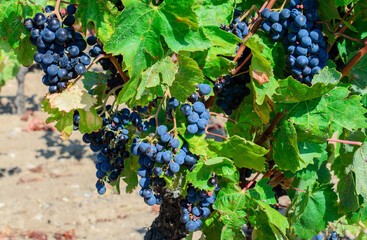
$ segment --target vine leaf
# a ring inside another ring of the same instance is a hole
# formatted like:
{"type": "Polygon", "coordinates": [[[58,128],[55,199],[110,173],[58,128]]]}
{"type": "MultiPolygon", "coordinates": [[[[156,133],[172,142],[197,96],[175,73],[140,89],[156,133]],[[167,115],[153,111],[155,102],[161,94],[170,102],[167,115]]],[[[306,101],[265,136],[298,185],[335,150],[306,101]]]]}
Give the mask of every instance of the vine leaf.
{"type": "Polygon", "coordinates": [[[355,153],[353,159],[353,163],[351,167],[351,169],[355,174],[355,181],[357,193],[358,194],[362,195],[364,199],[367,199],[367,188],[366,184],[364,184],[367,177],[367,143],[365,142],[355,153]]]}
{"type": "Polygon", "coordinates": [[[78,110],[80,117],[79,125],[79,129],[82,134],[87,133],[91,133],[101,128],[103,123],[102,119],[99,116],[96,112],[95,108],[94,107],[89,110],[91,111],[87,111],[80,109],[78,110]]]}
{"type": "Polygon", "coordinates": [[[266,203],[267,204],[275,204],[277,203],[273,190],[273,186],[267,184],[269,180],[269,178],[264,178],[262,179],[256,183],[255,187],[248,190],[247,191],[253,198],[266,203]]]}
{"type": "Polygon", "coordinates": [[[306,163],[299,155],[299,150],[297,146],[297,133],[292,121],[283,120],[279,124],[279,128],[275,135],[275,139],[273,143],[273,157],[275,162],[280,169],[287,170],[294,172],[298,170],[302,169],[307,166],[310,162],[306,163]]]}
{"type": "Polygon", "coordinates": [[[351,2],[355,3],[359,1],[357,0],[335,0],[335,7],[345,6],[350,4],[351,2]]]}
{"type": "Polygon", "coordinates": [[[268,152],[268,150],[260,146],[259,146],[252,142],[246,140],[236,135],[231,137],[225,142],[223,142],[223,146],[221,150],[222,155],[232,158],[234,162],[237,167],[244,167],[252,169],[252,168],[258,171],[265,171],[265,164],[266,158],[264,157],[268,152]]]}
{"type": "Polygon", "coordinates": [[[96,101],[93,97],[83,90],[77,85],[72,85],[72,86],[60,93],[49,94],[45,97],[50,100],[50,107],[59,109],[59,111],[62,111],[69,112],[75,109],[83,109],[87,111],[89,111],[92,106],[96,103],[96,101]]]}
{"type": "Polygon", "coordinates": [[[116,27],[114,32],[103,47],[105,51],[116,55],[120,54],[124,56],[124,60],[132,78],[139,76],[142,71],[152,65],[156,61],[163,58],[165,52],[164,45],[167,44],[169,48],[176,52],[183,51],[196,51],[203,50],[213,45],[205,36],[199,26],[196,15],[192,8],[194,4],[194,0],[166,0],[159,6],[155,6],[134,0],[125,0],[123,3],[125,8],[115,20],[116,27]]]}
{"type": "Polygon", "coordinates": [[[300,238],[306,239],[311,238],[316,235],[327,227],[328,222],[332,222],[338,218],[337,200],[337,196],[333,189],[333,184],[325,184],[319,185],[316,183],[307,193],[297,192],[298,194],[295,199],[292,199],[292,204],[288,212],[290,220],[291,231],[300,238]]]}
{"type": "Polygon", "coordinates": [[[207,183],[212,176],[212,173],[215,173],[215,175],[220,176],[230,181],[238,182],[238,176],[236,168],[231,160],[227,158],[221,157],[215,157],[217,158],[212,158],[205,161],[199,161],[195,166],[194,170],[188,173],[186,177],[188,181],[192,183],[195,187],[206,190],[212,191],[215,187],[207,183]]]}
{"type": "Polygon", "coordinates": [[[73,1],[78,3],[80,7],[78,9],[76,14],[81,20],[82,26],[85,33],[89,24],[89,23],[93,22],[95,27],[97,36],[102,42],[106,42],[112,34],[114,30],[114,21],[115,16],[110,9],[112,8],[113,4],[108,1],[100,0],[94,0],[92,1],[88,0],[80,0],[76,1],[73,1]]]}
{"type": "Polygon", "coordinates": [[[343,127],[349,130],[367,127],[366,119],[364,115],[367,111],[360,103],[361,97],[353,95],[354,96],[348,96],[350,92],[346,88],[338,87],[329,92],[328,94],[321,97],[293,104],[284,104],[281,108],[288,110],[288,117],[294,122],[297,134],[301,141],[308,140],[312,137],[316,140],[317,139],[322,142],[325,142],[327,138],[331,137],[333,132],[337,131],[342,132],[343,127]]]}
{"type": "Polygon", "coordinates": [[[235,1],[233,0],[224,1],[212,0],[195,0],[196,4],[194,10],[198,17],[198,20],[201,26],[215,26],[218,28],[222,23],[227,25],[232,22],[233,14],[233,9],[235,6],[235,1]]]}
{"type": "Polygon", "coordinates": [[[276,102],[281,103],[293,103],[300,102],[313,99],[318,98],[324,95],[336,87],[341,76],[341,74],[334,69],[323,68],[314,78],[312,87],[310,87],[297,81],[291,77],[289,77],[286,79],[278,81],[279,87],[276,92],[272,97],[276,102]]]}
{"type": "Polygon", "coordinates": [[[348,72],[348,76],[350,77],[351,81],[351,90],[355,93],[360,95],[364,95],[367,94],[367,54],[360,59],[352,69],[348,72]]]}
{"type": "Polygon", "coordinates": [[[353,172],[349,172],[349,174],[344,177],[338,182],[337,189],[339,195],[340,201],[340,207],[342,212],[344,213],[353,212],[359,208],[359,200],[358,195],[356,191],[356,183],[355,179],[354,174],[353,172]]]}
{"type": "Polygon", "coordinates": [[[140,166],[138,163],[138,160],[136,156],[134,156],[127,159],[124,162],[124,169],[122,173],[123,181],[127,184],[126,189],[126,193],[132,193],[134,189],[138,186],[138,178],[136,173],[140,166]]]}
{"type": "Polygon", "coordinates": [[[178,71],[175,76],[175,79],[172,85],[171,90],[171,94],[176,97],[177,100],[181,102],[185,102],[186,98],[192,94],[196,89],[196,85],[202,83],[204,80],[204,76],[202,72],[199,68],[197,63],[193,59],[179,55],[178,58],[178,64],[179,66],[178,71]]]}

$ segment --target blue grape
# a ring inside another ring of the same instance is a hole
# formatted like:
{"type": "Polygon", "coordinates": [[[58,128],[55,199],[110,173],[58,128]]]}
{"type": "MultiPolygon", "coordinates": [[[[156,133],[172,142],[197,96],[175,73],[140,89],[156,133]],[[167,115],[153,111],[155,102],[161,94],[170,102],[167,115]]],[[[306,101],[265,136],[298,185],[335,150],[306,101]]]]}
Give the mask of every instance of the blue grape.
{"type": "Polygon", "coordinates": [[[185,162],[190,165],[192,165],[196,164],[197,160],[193,155],[189,154],[188,153],[185,157],[185,162]]]}
{"type": "Polygon", "coordinates": [[[43,40],[41,36],[37,38],[36,43],[37,47],[41,49],[42,49],[46,48],[46,44],[43,40]]]}
{"type": "Polygon", "coordinates": [[[196,207],[194,207],[192,208],[192,212],[195,216],[199,217],[201,215],[201,211],[200,208],[196,207]]]}
{"type": "Polygon", "coordinates": [[[264,21],[261,23],[261,27],[265,32],[269,33],[271,31],[272,23],[273,22],[268,21],[264,21]]]}
{"type": "Polygon", "coordinates": [[[24,20],[23,25],[27,30],[31,30],[33,28],[34,24],[34,23],[33,19],[29,18],[28,18],[24,20]]]}
{"type": "Polygon", "coordinates": [[[291,69],[291,71],[294,77],[298,77],[302,74],[302,70],[298,68],[294,67],[291,69]]]}
{"type": "Polygon", "coordinates": [[[308,47],[311,46],[312,42],[311,38],[307,36],[306,36],[301,39],[301,43],[304,47],[308,47]]]}
{"type": "Polygon", "coordinates": [[[174,162],[170,162],[169,165],[169,169],[174,173],[178,172],[180,169],[180,165],[178,163],[174,162]]]}
{"type": "Polygon", "coordinates": [[[153,196],[153,192],[151,188],[145,188],[147,189],[143,189],[142,192],[142,196],[145,198],[151,198],[153,196]]]}
{"type": "Polygon", "coordinates": [[[208,124],[207,120],[200,118],[202,119],[199,119],[197,123],[196,123],[198,127],[198,129],[205,129],[208,124]]]}
{"type": "Polygon", "coordinates": [[[297,37],[300,41],[303,37],[305,37],[309,36],[309,32],[307,30],[303,29],[302,29],[297,33],[297,37]]]}
{"type": "Polygon", "coordinates": [[[200,94],[205,95],[209,95],[211,92],[211,87],[207,84],[200,84],[197,86],[199,89],[200,94]]]}
{"type": "Polygon", "coordinates": [[[166,132],[167,133],[162,134],[160,137],[161,141],[164,143],[165,143],[169,142],[171,138],[170,134],[166,132]]]}
{"type": "Polygon", "coordinates": [[[163,152],[158,152],[155,157],[155,161],[159,163],[164,163],[162,156],[163,158],[163,152]]]}
{"type": "Polygon", "coordinates": [[[301,0],[291,0],[290,3],[290,5],[294,8],[298,5],[302,4],[301,3],[301,0]]]}
{"type": "Polygon", "coordinates": [[[295,9],[295,8],[291,10],[291,18],[295,19],[295,18],[301,14],[301,11],[297,9],[295,9]]]}
{"type": "Polygon", "coordinates": [[[182,216],[181,214],[180,221],[183,223],[187,223],[190,219],[189,215],[187,214],[183,214],[182,216]]]}
{"type": "Polygon", "coordinates": [[[174,159],[175,162],[181,165],[183,164],[185,159],[185,155],[181,154],[177,154],[174,159]]]}
{"type": "Polygon", "coordinates": [[[281,24],[277,23],[274,23],[272,26],[272,31],[276,33],[278,33],[282,32],[283,29],[281,24]]]}
{"type": "Polygon", "coordinates": [[[288,19],[290,16],[290,10],[288,9],[283,9],[280,13],[280,18],[283,19],[288,19]]]}
{"type": "Polygon", "coordinates": [[[211,212],[209,208],[205,207],[203,207],[202,210],[202,217],[207,218],[209,217],[210,213],[211,212]]]}
{"type": "Polygon", "coordinates": [[[314,67],[313,67],[311,72],[313,75],[318,74],[318,72],[322,69],[318,66],[314,67]]]}
{"type": "Polygon", "coordinates": [[[304,68],[308,65],[308,58],[305,56],[298,56],[296,59],[296,65],[301,68],[303,69],[304,68]]]}
{"type": "Polygon", "coordinates": [[[197,124],[190,124],[187,126],[187,130],[189,134],[196,134],[198,130],[198,128],[197,124]]]}
{"type": "Polygon", "coordinates": [[[71,57],[75,57],[78,56],[80,51],[79,52],[79,48],[74,45],[73,45],[69,47],[68,46],[67,50],[69,53],[71,57]]]}
{"type": "Polygon", "coordinates": [[[193,109],[196,113],[200,114],[204,112],[205,110],[205,105],[201,102],[195,102],[193,105],[193,109]]]}
{"type": "Polygon", "coordinates": [[[97,38],[94,36],[89,36],[87,39],[88,46],[89,45],[93,45],[97,43],[97,38]]]}
{"type": "Polygon", "coordinates": [[[178,100],[175,98],[173,97],[169,99],[168,104],[171,108],[176,109],[180,104],[178,100]]]}
{"type": "Polygon", "coordinates": [[[321,48],[318,53],[318,57],[321,59],[326,59],[327,53],[324,49],[321,48]]]}
{"type": "Polygon", "coordinates": [[[106,173],[101,170],[98,170],[96,173],[96,177],[99,179],[101,179],[105,177],[106,175],[106,173]]]}
{"type": "Polygon", "coordinates": [[[293,56],[291,55],[286,58],[286,63],[290,66],[294,66],[296,61],[296,58],[293,56]]]}
{"type": "Polygon", "coordinates": [[[144,177],[139,180],[139,185],[143,188],[148,188],[150,186],[151,182],[149,178],[144,177]]]}
{"type": "Polygon", "coordinates": [[[296,47],[297,46],[292,45],[288,47],[287,50],[288,54],[292,55],[293,54],[294,54],[296,47]]]}
{"type": "Polygon", "coordinates": [[[208,120],[210,116],[210,112],[207,110],[204,111],[204,112],[200,114],[200,118],[208,120]]]}
{"type": "Polygon", "coordinates": [[[148,172],[148,170],[145,166],[141,166],[137,172],[137,176],[138,175],[141,177],[146,177],[148,172]]]}
{"type": "Polygon", "coordinates": [[[191,105],[187,104],[183,104],[181,107],[181,111],[185,116],[189,116],[192,112],[192,108],[191,105]]]}
{"type": "Polygon", "coordinates": [[[174,148],[178,148],[180,144],[180,141],[177,139],[175,138],[171,140],[170,143],[171,147],[174,148]]]}
{"type": "Polygon", "coordinates": [[[53,65],[48,66],[47,70],[47,74],[49,74],[51,76],[56,76],[58,73],[59,69],[57,65],[51,64],[53,65]]]}
{"type": "Polygon", "coordinates": [[[318,43],[322,42],[323,38],[323,34],[322,33],[319,29],[316,29],[310,32],[310,37],[314,43],[318,43]]]}
{"type": "Polygon", "coordinates": [[[310,55],[312,56],[308,57],[309,65],[311,67],[316,67],[319,63],[320,62],[318,57],[314,55],[310,55]]]}
{"type": "Polygon", "coordinates": [[[315,43],[311,43],[311,47],[310,45],[308,49],[310,54],[316,54],[318,53],[320,48],[319,49],[319,45],[315,43]]]}
{"type": "Polygon", "coordinates": [[[34,16],[33,20],[34,22],[37,26],[41,26],[45,24],[46,22],[46,18],[44,14],[42,13],[38,13],[34,16]]]}
{"type": "Polygon", "coordinates": [[[197,122],[199,120],[199,116],[198,113],[194,112],[192,112],[187,118],[187,119],[189,123],[189,124],[193,124],[197,122]]]}
{"type": "Polygon", "coordinates": [[[297,35],[293,33],[289,33],[288,36],[288,41],[292,43],[296,42],[297,39],[297,35]]]}
{"type": "Polygon", "coordinates": [[[162,168],[158,167],[155,167],[153,170],[154,175],[158,177],[161,176],[162,172],[162,168]]]}
{"type": "MultiPolygon", "coordinates": [[[[237,25],[238,29],[240,29],[242,31],[249,30],[247,28],[247,24],[243,22],[238,22],[237,25]]],[[[248,34],[243,34],[244,36],[248,34]]]]}
{"type": "Polygon", "coordinates": [[[190,221],[187,222],[185,226],[186,230],[189,230],[187,231],[191,232],[196,230],[196,226],[195,222],[194,222],[190,220],[190,221]]]}
{"type": "Polygon", "coordinates": [[[67,30],[63,28],[59,28],[56,32],[55,35],[56,39],[61,42],[65,42],[68,38],[69,35],[67,30]]]}
{"type": "Polygon", "coordinates": [[[270,36],[273,41],[278,41],[280,39],[280,35],[281,34],[272,32],[271,34],[270,32],[270,36]]]}
{"type": "Polygon", "coordinates": [[[271,14],[271,13],[270,9],[266,8],[262,10],[261,13],[261,17],[264,19],[269,19],[271,14]]]}
{"type": "Polygon", "coordinates": [[[297,46],[296,49],[296,54],[299,55],[303,55],[303,56],[307,54],[308,50],[309,49],[302,46],[297,46]]]}
{"type": "Polygon", "coordinates": [[[145,203],[150,206],[153,206],[156,202],[156,198],[153,194],[153,196],[149,198],[144,198],[145,203]]]}
{"type": "Polygon", "coordinates": [[[304,27],[306,24],[307,18],[303,15],[299,15],[294,19],[294,24],[295,22],[296,26],[300,27],[304,27]]]}
{"type": "Polygon", "coordinates": [[[165,125],[160,125],[157,129],[157,134],[158,136],[162,136],[163,134],[167,133],[168,129],[165,125]]]}
{"type": "Polygon", "coordinates": [[[171,151],[165,151],[164,153],[163,151],[162,159],[166,162],[170,162],[172,160],[173,156],[173,155],[171,151]]]}
{"type": "Polygon", "coordinates": [[[307,66],[303,69],[302,73],[303,71],[303,75],[307,75],[311,74],[311,68],[308,66],[307,66]]]}
{"type": "Polygon", "coordinates": [[[74,68],[75,72],[80,75],[84,75],[86,73],[86,69],[84,65],[80,63],[81,64],[77,64],[74,68]]]}
{"type": "Polygon", "coordinates": [[[73,4],[69,4],[66,9],[67,13],[71,15],[76,13],[76,9],[77,10],[75,6],[73,4]]]}
{"type": "Polygon", "coordinates": [[[275,12],[271,12],[269,19],[270,21],[274,22],[274,23],[279,21],[280,16],[279,12],[273,11],[275,12]]]}
{"type": "Polygon", "coordinates": [[[103,162],[101,166],[101,170],[106,173],[107,173],[112,170],[112,169],[111,165],[107,162],[103,162]]]}
{"type": "Polygon", "coordinates": [[[60,27],[60,23],[58,19],[56,18],[54,18],[48,21],[48,27],[53,31],[57,31],[60,27]]]}
{"type": "Polygon", "coordinates": [[[75,17],[73,15],[69,15],[63,20],[63,24],[67,26],[72,26],[75,22],[75,17]]]}
{"type": "Polygon", "coordinates": [[[303,9],[307,10],[310,9],[314,8],[314,4],[315,4],[314,0],[303,0],[302,5],[303,5],[303,9]]]}

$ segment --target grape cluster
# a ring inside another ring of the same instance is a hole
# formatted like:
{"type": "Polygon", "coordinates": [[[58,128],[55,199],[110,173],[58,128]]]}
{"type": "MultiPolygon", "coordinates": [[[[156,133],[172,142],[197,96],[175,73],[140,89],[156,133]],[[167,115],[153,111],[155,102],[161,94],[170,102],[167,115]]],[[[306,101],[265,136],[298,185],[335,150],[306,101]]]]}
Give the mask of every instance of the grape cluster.
{"type": "Polygon", "coordinates": [[[235,76],[227,75],[223,78],[217,80],[214,86],[214,90],[217,94],[217,98],[216,103],[227,115],[231,115],[233,110],[237,109],[239,105],[240,105],[244,98],[250,94],[250,89],[245,84],[250,82],[250,76],[247,74],[241,74],[243,75],[235,76]]]}
{"type": "Polygon", "coordinates": [[[210,115],[209,111],[205,109],[205,106],[203,102],[199,101],[199,95],[202,96],[209,95],[211,92],[211,87],[207,84],[200,84],[197,86],[200,94],[194,93],[188,97],[188,101],[192,104],[186,103],[182,104],[181,109],[182,114],[186,116],[188,122],[187,131],[190,134],[205,134],[207,130],[205,130],[209,122],[210,115]]]}
{"type": "Polygon", "coordinates": [[[192,186],[188,187],[187,191],[187,195],[185,199],[181,200],[180,204],[181,210],[181,219],[180,217],[181,222],[185,224],[186,229],[189,231],[193,231],[201,229],[202,223],[201,218],[207,219],[211,213],[210,206],[216,201],[216,196],[215,192],[220,190],[219,186],[215,177],[211,177],[208,183],[216,187],[214,191],[210,191],[200,190],[192,186]]]}
{"type": "Polygon", "coordinates": [[[68,5],[66,9],[67,15],[62,16],[64,21],[61,23],[53,12],[55,7],[51,6],[47,6],[44,11],[50,15],[47,16],[42,13],[37,13],[32,20],[32,18],[28,18],[24,20],[24,27],[32,32],[30,40],[33,45],[37,46],[37,53],[34,54],[34,61],[40,64],[45,73],[45,74],[42,80],[43,84],[49,87],[49,92],[52,93],[66,89],[69,80],[77,78],[80,75],[84,75],[86,71],[86,66],[91,63],[91,58],[83,52],[86,49],[87,45],[81,34],[75,31],[72,26],[75,22],[75,18],[73,15],[77,10],[74,5],[68,5]]]}
{"type": "Polygon", "coordinates": [[[125,126],[131,122],[135,123],[137,118],[141,120],[140,116],[136,112],[130,113],[130,109],[125,108],[120,111],[115,113],[112,117],[107,117],[102,113],[103,126],[101,130],[88,134],[89,133],[83,135],[83,142],[90,144],[90,147],[93,152],[98,152],[96,167],[97,169],[96,175],[98,179],[96,187],[99,194],[104,194],[106,190],[104,183],[105,181],[110,182],[116,181],[120,175],[124,167],[124,159],[129,158],[129,153],[126,149],[126,145],[129,140],[129,131],[125,126]]]}
{"type": "Polygon", "coordinates": [[[175,138],[172,134],[168,132],[168,128],[164,125],[160,125],[157,129],[157,134],[160,140],[154,139],[150,141],[137,138],[135,138],[130,150],[132,154],[139,157],[140,168],[137,173],[141,178],[138,183],[142,189],[140,190],[140,194],[144,199],[145,203],[151,206],[155,204],[159,205],[162,201],[155,188],[160,187],[164,187],[166,183],[162,177],[163,174],[169,177],[173,177],[175,173],[179,171],[181,166],[185,164],[191,169],[193,165],[197,162],[198,158],[187,150],[187,147],[182,147],[179,152],[180,143],[179,139],[175,138]]]}
{"type": "MultiPolygon", "coordinates": [[[[110,76],[107,80],[107,84],[108,90],[107,88],[106,93],[108,93],[108,92],[116,87],[120,86],[124,84],[123,78],[121,76],[117,71],[117,70],[110,59],[108,58],[102,58],[104,59],[100,59],[99,62],[104,70],[108,70],[110,72],[110,76]]],[[[120,55],[116,57],[116,58],[120,66],[123,60],[123,57],[120,55]]],[[[121,90],[122,89],[118,89],[115,93],[117,96],[121,90]]]]}
{"type": "Polygon", "coordinates": [[[261,16],[265,20],[261,23],[261,27],[265,32],[270,33],[270,37],[275,41],[278,41],[283,36],[286,50],[289,55],[286,60],[290,73],[300,82],[310,85],[314,75],[326,66],[328,58],[327,48],[327,44],[321,30],[323,26],[315,22],[320,20],[317,11],[318,5],[316,0],[291,0],[289,7],[279,12],[273,11],[272,13],[269,9],[265,9],[261,12],[261,16]]]}
{"type": "Polygon", "coordinates": [[[75,131],[79,130],[80,115],[78,111],[76,110],[75,109],[73,116],[73,130],[75,131]]]}

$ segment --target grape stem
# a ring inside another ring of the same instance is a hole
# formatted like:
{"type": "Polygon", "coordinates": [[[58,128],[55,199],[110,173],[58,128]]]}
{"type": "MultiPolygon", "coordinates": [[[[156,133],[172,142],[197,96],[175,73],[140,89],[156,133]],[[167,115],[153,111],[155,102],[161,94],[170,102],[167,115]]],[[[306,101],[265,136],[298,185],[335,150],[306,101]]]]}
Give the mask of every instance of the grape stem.
{"type": "Polygon", "coordinates": [[[112,62],[115,67],[123,79],[124,83],[126,83],[129,79],[129,78],[122,69],[120,65],[115,57],[111,55],[107,55],[107,56],[112,62]]]}
{"type": "Polygon", "coordinates": [[[224,116],[221,114],[219,114],[214,112],[210,112],[211,115],[219,116],[220,117],[225,118],[235,123],[236,123],[238,122],[228,117],[224,116]]]}
{"type": "Polygon", "coordinates": [[[288,207],[284,205],[279,204],[279,203],[274,204],[279,207],[288,209],[288,207]]]}
{"type": "MultiPolygon", "coordinates": [[[[362,39],[357,39],[349,36],[341,32],[333,32],[330,28],[327,21],[319,21],[315,23],[317,23],[324,24],[329,32],[332,34],[337,36],[341,36],[350,40],[363,43],[364,40],[362,39]]],[[[332,46],[330,46],[328,50],[329,52],[332,46]]]]}
{"type": "MultiPolygon", "coordinates": [[[[86,72],[98,61],[101,59],[106,57],[106,55],[102,54],[101,54],[96,58],[95,59],[88,67],[87,66],[86,72]]],[[[74,82],[76,82],[81,79],[83,75],[79,75],[81,76],[78,76],[78,78],[76,78],[74,82]]]]}
{"type": "Polygon", "coordinates": [[[243,39],[243,43],[240,46],[237,52],[236,56],[233,61],[238,61],[238,60],[241,56],[246,47],[245,44],[246,40],[257,31],[257,30],[260,26],[262,20],[261,15],[262,14],[259,14],[263,9],[268,8],[270,9],[275,4],[276,0],[272,0],[268,3],[268,5],[266,1],[261,8],[258,14],[257,20],[248,35],[243,39]]]}
{"type": "Polygon", "coordinates": [[[328,142],[335,142],[347,144],[352,145],[356,145],[361,146],[362,144],[362,142],[352,141],[343,140],[333,139],[327,139],[328,142]]]}
{"type": "Polygon", "coordinates": [[[104,113],[106,113],[106,115],[110,116],[106,108],[107,102],[110,96],[113,94],[119,89],[123,87],[123,85],[118,85],[120,86],[117,86],[109,91],[107,95],[104,100],[102,107],[103,107],[103,111],[102,111],[101,115],[104,113]]]}
{"type": "Polygon", "coordinates": [[[252,56],[252,52],[251,52],[240,66],[239,66],[233,71],[232,75],[236,75],[245,64],[249,61],[252,56]]]}
{"type": "Polygon", "coordinates": [[[258,172],[254,178],[250,181],[242,191],[245,192],[254,184],[256,180],[261,174],[261,172],[258,172]]]}
{"type": "Polygon", "coordinates": [[[228,138],[224,136],[218,134],[212,133],[207,131],[206,133],[207,135],[211,135],[215,136],[228,140],[228,138]]]}
{"type": "Polygon", "coordinates": [[[55,13],[60,23],[64,22],[63,21],[59,11],[60,7],[61,0],[55,0],[57,1],[55,7],[54,13],[55,13]]]}
{"type": "Polygon", "coordinates": [[[336,29],[335,27],[334,32],[336,32],[339,28],[339,27],[343,22],[351,13],[357,5],[358,4],[354,4],[354,6],[345,13],[343,17],[336,26],[336,29]]]}
{"type": "Polygon", "coordinates": [[[271,135],[274,129],[279,122],[281,120],[285,113],[284,112],[282,113],[278,113],[273,120],[269,126],[264,132],[260,138],[256,141],[256,144],[261,146],[271,135]]]}
{"type": "Polygon", "coordinates": [[[157,134],[157,130],[159,125],[158,122],[158,115],[163,105],[163,104],[167,97],[170,93],[169,87],[167,87],[167,88],[160,104],[158,107],[157,111],[154,115],[155,120],[156,124],[156,129],[155,134],[157,134]]]}
{"type": "Polygon", "coordinates": [[[364,47],[359,50],[348,63],[341,72],[342,73],[342,77],[339,79],[342,79],[354,66],[367,52],[367,37],[363,39],[364,47]]]}
{"type": "MultiPolygon", "coordinates": [[[[176,139],[178,134],[177,129],[177,122],[175,114],[175,110],[173,108],[172,113],[172,117],[174,125],[174,127],[171,131],[173,130],[174,131],[174,135],[176,139]]],[[[172,97],[169,91],[168,93],[168,97],[170,98],[172,97]]]]}

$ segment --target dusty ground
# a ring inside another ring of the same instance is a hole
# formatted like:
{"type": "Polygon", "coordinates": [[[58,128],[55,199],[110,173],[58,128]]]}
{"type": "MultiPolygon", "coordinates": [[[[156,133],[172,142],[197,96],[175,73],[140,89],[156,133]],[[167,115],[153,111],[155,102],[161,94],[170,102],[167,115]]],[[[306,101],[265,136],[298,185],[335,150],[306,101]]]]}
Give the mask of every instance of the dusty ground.
{"type": "MultiPolygon", "coordinates": [[[[144,203],[137,193],[116,195],[111,193],[100,197],[95,190],[95,170],[93,162],[95,156],[87,146],[81,142],[81,134],[74,134],[68,142],[61,142],[58,132],[46,131],[38,131],[26,132],[22,129],[29,127],[29,122],[36,120],[31,116],[27,121],[22,121],[19,116],[10,113],[15,110],[12,105],[17,87],[16,80],[11,80],[0,90],[0,168],[6,168],[5,172],[0,171],[0,240],[7,239],[69,239],[74,235],[79,239],[142,239],[146,230],[158,213],[144,203]],[[18,166],[22,172],[9,175],[8,170],[18,166]],[[14,236],[8,238],[4,236],[14,236]]],[[[42,72],[35,72],[26,74],[25,91],[27,98],[27,108],[35,111],[35,115],[42,123],[46,116],[39,111],[43,94],[47,92],[47,88],[42,85],[41,80],[42,72]]],[[[126,185],[122,184],[122,192],[126,185]]]]}

